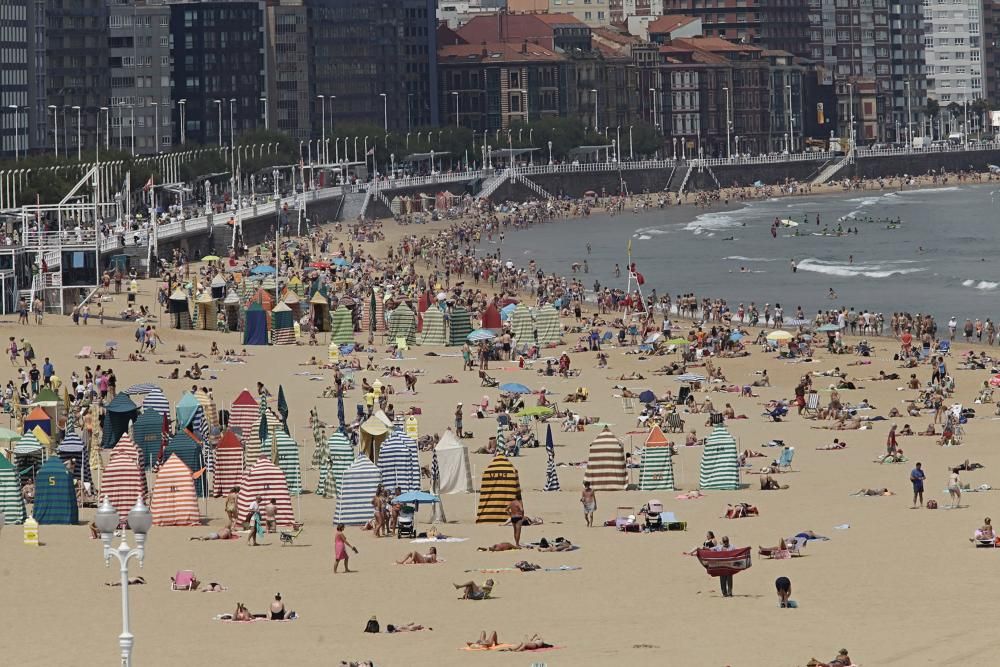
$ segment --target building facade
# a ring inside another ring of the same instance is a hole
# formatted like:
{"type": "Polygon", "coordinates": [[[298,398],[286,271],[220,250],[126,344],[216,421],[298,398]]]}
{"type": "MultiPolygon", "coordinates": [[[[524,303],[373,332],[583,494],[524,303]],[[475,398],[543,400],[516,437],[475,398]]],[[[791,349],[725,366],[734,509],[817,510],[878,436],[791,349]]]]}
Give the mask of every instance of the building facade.
{"type": "Polygon", "coordinates": [[[682,14],[701,18],[705,36],[713,36],[770,49],[783,50],[801,56],[807,56],[809,48],[809,21],[807,4],[802,0],[758,0],[754,3],[743,0],[718,0],[714,3],[703,0],[664,0],[664,12],[672,14],[682,14]]]}
{"type": "Polygon", "coordinates": [[[893,99],[891,124],[894,138],[898,141],[910,141],[914,137],[922,135],[923,119],[927,96],[924,38],[924,11],[923,0],[895,0],[890,6],[890,18],[892,88],[893,99]]]}
{"type": "Polygon", "coordinates": [[[170,7],[162,0],[109,0],[109,48],[110,100],[105,102],[111,121],[100,129],[103,134],[110,124],[111,132],[109,145],[136,154],[149,154],[168,150],[173,143],[174,125],[171,111],[172,97],[172,73],[170,43],[170,7]]]}
{"type": "Polygon", "coordinates": [[[300,0],[286,1],[279,4],[269,3],[265,9],[266,43],[266,95],[259,102],[264,128],[283,133],[300,141],[308,141],[313,135],[312,111],[313,103],[312,69],[309,62],[310,44],[309,9],[306,2],[300,0]]]}
{"type": "Polygon", "coordinates": [[[983,73],[983,0],[954,0],[949,3],[929,2],[924,8],[924,31],[927,77],[927,96],[945,107],[952,103],[969,104],[986,96],[983,73]]]}
{"type": "Polygon", "coordinates": [[[24,155],[28,145],[29,89],[32,74],[28,64],[34,59],[29,57],[30,50],[29,11],[33,10],[33,3],[28,0],[11,0],[0,4],[0,77],[0,155],[11,158],[17,154],[24,155]]]}
{"type": "Polygon", "coordinates": [[[265,95],[264,32],[262,3],[252,2],[187,2],[170,5],[170,40],[174,71],[174,120],[178,129],[175,140],[210,145],[229,146],[241,132],[261,128],[260,98],[265,95]]]}

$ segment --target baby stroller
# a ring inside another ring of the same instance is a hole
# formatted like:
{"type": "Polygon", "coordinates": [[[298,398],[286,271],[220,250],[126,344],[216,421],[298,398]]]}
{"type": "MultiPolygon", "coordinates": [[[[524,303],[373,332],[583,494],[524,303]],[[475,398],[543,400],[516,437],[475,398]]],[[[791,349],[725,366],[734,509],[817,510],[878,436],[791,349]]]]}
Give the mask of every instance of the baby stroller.
{"type": "Polygon", "coordinates": [[[660,531],[666,530],[662,520],[663,505],[661,501],[652,498],[648,503],[641,508],[640,513],[645,516],[645,530],[649,532],[660,531]]]}
{"type": "Polygon", "coordinates": [[[405,504],[401,506],[397,519],[397,539],[407,537],[416,538],[415,523],[415,507],[405,504]]]}

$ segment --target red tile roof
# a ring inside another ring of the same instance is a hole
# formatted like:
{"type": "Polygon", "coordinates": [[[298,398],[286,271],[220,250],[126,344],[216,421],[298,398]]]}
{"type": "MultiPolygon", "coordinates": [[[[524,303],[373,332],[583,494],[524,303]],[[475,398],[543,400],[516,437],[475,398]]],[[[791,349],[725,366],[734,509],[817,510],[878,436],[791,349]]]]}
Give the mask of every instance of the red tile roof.
{"type": "Polygon", "coordinates": [[[548,48],[554,48],[554,28],[538,18],[538,15],[516,15],[503,14],[495,16],[476,16],[456,31],[460,36],[471,44],[479,44],[483,42],[493,43],[508,41],[519,43],[526,40],[540,44],[548,48]]]}
{"type": "Polygon", "coordinates": [[[681,27],[689,24],[697,20],[696,17],[681,15],[664,15],[648,23],[647,28],[648,33],[669,33],[681,27]]]}
{"type": "Polygon", "coordinates": [[[587,27],[586,23],[582,21],[572,14],[566,13],[539,13],[531,15],[551,26],[566,26],[571,25],[574,27],[587,27]]]}
{"type": "Polygon", "coordinates": [[[565,60],[564,56],[551,50],[533,43],[524,43],[518,44],[493,42],[484,44],[464,44],[443,46],[438,48],[438,62],[444,64],[466,62],[523,62],[556,61],[565,60]]]}
{"type": "Polygon", "coordinates": [[[698,36],[696,37],[684,38],[671,40],[674,45],[680,43],[699,49],[712,52],[759,52],[763,49],[752,45],[735,43],[720,37],[712,37],[698,36]]]}

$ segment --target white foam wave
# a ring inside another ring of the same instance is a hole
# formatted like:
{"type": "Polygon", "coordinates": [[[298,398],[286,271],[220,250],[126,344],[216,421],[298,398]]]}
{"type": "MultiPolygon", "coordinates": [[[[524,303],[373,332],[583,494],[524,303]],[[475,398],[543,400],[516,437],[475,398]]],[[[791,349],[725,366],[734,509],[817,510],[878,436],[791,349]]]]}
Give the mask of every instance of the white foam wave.
{"type": "Polygon", "coordinates": [[[855,264],[825,261],[812,258],[807,258],[800,261],[797,266],[799,271],[812,272],[841,277],[857,277],[884,278],[896,275],[904,275],[921,272],[926,269],[920,267],[904,268],[899,265],[912,263],[911,260],[886,261],[878,263],[874,262],[855,264]]]}
{"type": "Polygon", "coordinates": [[[781,261],[777,258],[755,257],[748,257],[737,255],[733,255],[722,258],[728,260],[732,260],[748,262],[768,262],[781,261]]]}
{"type": "Polygon", "coordinates": [[[988,291],[995,290],[1000,284],[1000,283],[996,282],[982,280],[978,281],[971,279],[969,279],[962,282],[962,286],[967,287],[972,287],[977,290],[988,291]]]}
{"type": "Polygon", "coordinates": [[[693,220],[685,225],[685,230],[700,233],[701,231],[722,229],[741,225],[741,223],[732,212],[713,212],[699,215],[693,220]]]}
{"type": "Polygon", "coordinates": [[[946,186],[946,187],[918,189],[898,192],[899,194],[906,195],[913,194],[917,194],[929,192],[947,192],[958,191],[961,189],[956,186],[946,186]]]}
{"type": "Polygon", "coordinates": [[[639,240],[651,240],[652,236],[644,234],[642,234],[637,236],[638,241],[639,240]]]}

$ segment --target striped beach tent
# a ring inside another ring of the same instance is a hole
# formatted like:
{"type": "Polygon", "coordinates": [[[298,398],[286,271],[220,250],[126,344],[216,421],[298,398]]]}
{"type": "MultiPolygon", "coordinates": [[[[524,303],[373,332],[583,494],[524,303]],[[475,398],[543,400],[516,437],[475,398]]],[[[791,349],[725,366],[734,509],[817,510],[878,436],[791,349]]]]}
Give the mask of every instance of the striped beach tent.
{"type": "Polygon", "coordinates": [[[391,312],[389,324],[389,337],[393,342],[399,339],[405,339],[410,346],[416,344],[416,317],[412,309],[406,303],[402,303],[391,312]]]}
{"type": "Polygon", "coordinates": [[[163,456],[165,461],[171,454],[176,454],[192,471],[196,475],[195,482],[196,490],[199,497],[204,497],[208,495],[207,475],[203,473],[204,463],[204,455],[200,441],[195,434],[188,430],[180,430],[171,438],[163,456]]]}
{"type": "Polygon", "coordinates": [[[503,454],[497,454],[482,474],[480,488],[480,495],[477,510],[476,523],[503,523],[508,519],[507,507],[511,500],[515,499],[521,492],[518,471],[503,454]]]}
{"type": "Polygon", "coordinates": [[[87,459],[87,449],[81,436],[77,432],[66,433],[57,450],[57,454],[62,461],[72,461],[74,467],[73,474],[74,478],[88,483],[92,481],[91,471],[89,465],[86,465],[87,459]]]}
{"type": "Polygon", "coordinates": [[[200,389],[194,393],[196,399],[204,410],[204,414],[208,422],[210,429],[220,427],[218,409],[214,400],[206,391],[200,389]]]}
{"type": "Polygon", "coordinates": [[[624,491],[627,484],[627,475],[624,450],[622,443],[606,426],[589,447],[588,461],[584,476],[584,482],[590,482],[593,490],[598,491],[624,491]]]}
{"type": "Polygon", "coordinates": [[[723,425],[716,425],[706,439],[701,462],[699,482],[699,489],[728,490],[736,490],[740,487],[739,464],[739,456],[735,439],[723,425]]]}
{"type": "Polygon", "coordinates": [[[672,463],[672,452],[669,441],[658,426],[654,425],[646,439],[641,460],[639,488],[644,491],[665,490],[675,490],[675,484],[672,463]]]}
{"type": "Polygon", "coordinates": [[[272,459],[282,471],[285,476],[289,493],[293,495],[300,495],[302,490],[300,458],[298,444],[286,433],[281,428],[273,429],[263,444],[263,451],[271,453],[272,459]]]}
{"type": "Polygon", "coordinates": [[[216,464],[213,473],[213,495],[218,497],[226,494],[233,488],[238,486],[243,473],[244,463],[243,448],[242,444],[233,431],[227,430],[223,434],[216,448],[216,464]]]}
{"type": "Polygon", "coordinates": [[[153,524],[157,526],[192,526],[201,524],[201,519],[192,471],[176,454],[171,454],[159,470],[153,487],[150,508],[153,524]]]}
{"type": "Polygon", "coordinates": [[[447,341],[443,311],[435,305],[431,305],[422,315],[423,320],[422,333],[420,341],[420,345],[425,346],[445,346],[447,341]]]}
{"type": "Polygon", "coordinates": [[[195,413],[200,406],[199,402],[193,393],[189,392],[184,392],[176,406],[176,427],[178,430],[190,427],[193,418],[195,413]]]}
{"type": "Polygon", "coordinates": [[[7,458],[0,454],[0,511],[3,515],[6,524],[22,524],[26,518],[26,511],[20,485],[15,474],[14,467],[7,458]]]}
{"type": "Polygon", "coordinates": [[[319,418],[317,409],[314,406],[310,411],[309,423],[314,442],[314,448],[311,460],[311,467],[320,467],[325,461],[327,457],[326,437],[324,425],[319,418]]]}
{"type": "Polygon", "coordinates": [[[550,303],[539,308],[535,314],[535,330],[537,331],[538,345],[545,345],[560,342],[562,337],[561,332],[561,328],[558,311],[550,303]]]}
{"type": "Polygon", "coordinates": [[[358,525],[365,525],[373,516],[374,509],[371,502],[377,488],[381,481],[381,475],[378,467],[363,454],[359,454],[344,473],[339,486],[339,493],[333,519],[333,524],[358,525]]]}
{"type": "MultiPolygon", "coordinates": [[[[109,458],[117,456],[127,457],[133,464],[137,468],[142,472],[142,453],[133,440],[130,434],[126,432],[120,438],[111,451],[109,458]]],[[[148,491],[147,481],[144,474],[139,474],[144,497],[148,491]]],[[[102,491],[103,489],[103,474],[102,476],[102,491]]]]}
{"type": "Polygon", "coordinates": [[[349,468],[354,459],[354,452],[353,447],[344,432],[337,430],[327,440],[328,454],[326,467],[320,469],[320,480],[317,493],[322,493],[328,498],[338,494],[344,472],[349,468]],[[332,487],[336,490],[333,495],[327,495],[324,490],[332,487]]]}
{"type": "Polygon", "coordinates": [[[155,388],[144,397],[142,404],[143,413],[154,411],[170,416],[170,404],[162,390],[159,388],[155,388]]]}
{"type": "Polygon", "coordinates": [[[354,342],[354,333],[353,316],[351,310],[344,306],[340,306],[333,311],[331,315],[331,340],[339,345],[349,344],[354,342]]]}
{"type": "Polygon", "coordinates": [[[133,426],[133,440],[140,450],[143,468],[148,469],[157,462],[162,441],[163,425],[163,414],[156,410],[144,410],[133,426]]]}
{"type": "Polygon", "coordinates": [[[450,315],[449,340],[449,346],[460,346],[466,344],[468,336],[472,331],[470,314],[467,309],[459,305],[452,308],[450,315]]]}
{"type": "Polygon", "coordinates": [[[517,344],[531,343],[535,342],[535,323],[530,311],[526,305],[519,303],[512,312],[509,318],[511,333],[517,344]]]}
{"type": "Polygon", "coordinates": [[[238,517],[245,518],[249,512],[251,503],[259,497],[262,505],[273,499],[277,510],[276,516],[278,525],[291,526],[295,521],[293,508],[285,477],[281,470],[266,457],[261,457],[249,468],[245,471],[239,485],[240,489],[237,496],[237,507],[238,517]]]}
{"type": "Polygon", "coordinates": [[[291,308],[283,302],[277,304],[272,311],[272,342],[276,345],[290,345],[295,343],[294,324],[293,314],[291,308]]]}
{"type": "Polygon", "coordinates": [[[547,424],[546,439],[546,444],[545,446],[547,459],[546,468],[546,478],[543,490],[547,492],[560,491],[561,489],[555,461],[555,452],[551,424],[547,424]]]}
{"type": "Polygon", "coordinates": [[[248,390],[244,389],[231,404],[230,413],[230,429],[234,430],[244,446],[248,462],[256,459],[260,450],[260,441],[257,427],[260,421],[260,407],[258,402],[248,390]]]}
{"type": "Polygon", "coordinates": [[[120,392],[106,407],[106,414],[102,445],[105,449],[113,447],[123,433],[127,432],[129,424],[137,419],[139,412],[138,408],[128,395],[120,392]]]}
{"type": "Polygon", "coordinates": [[[393,494],[398,486],[402,492],[414,490],[419,490],[420,479],[419,474],[419,465],[416,460],[415,454],[411,451],[404,440],[406,436],[399,430],[393,432],[382,444],[378,458],[378,467],[381,473],[382,483],[393,494]]]}
{"type": "MultiPolygon", "coordinates": [[[[76,494],[72,478],[59,457],[49,457],[39,470],[36,479],[36,494],[32,515],[39,524],[76,524],[80,520],[76,494]]],[[[136,503],[134,497],[129,509],[136,503]]]]}

